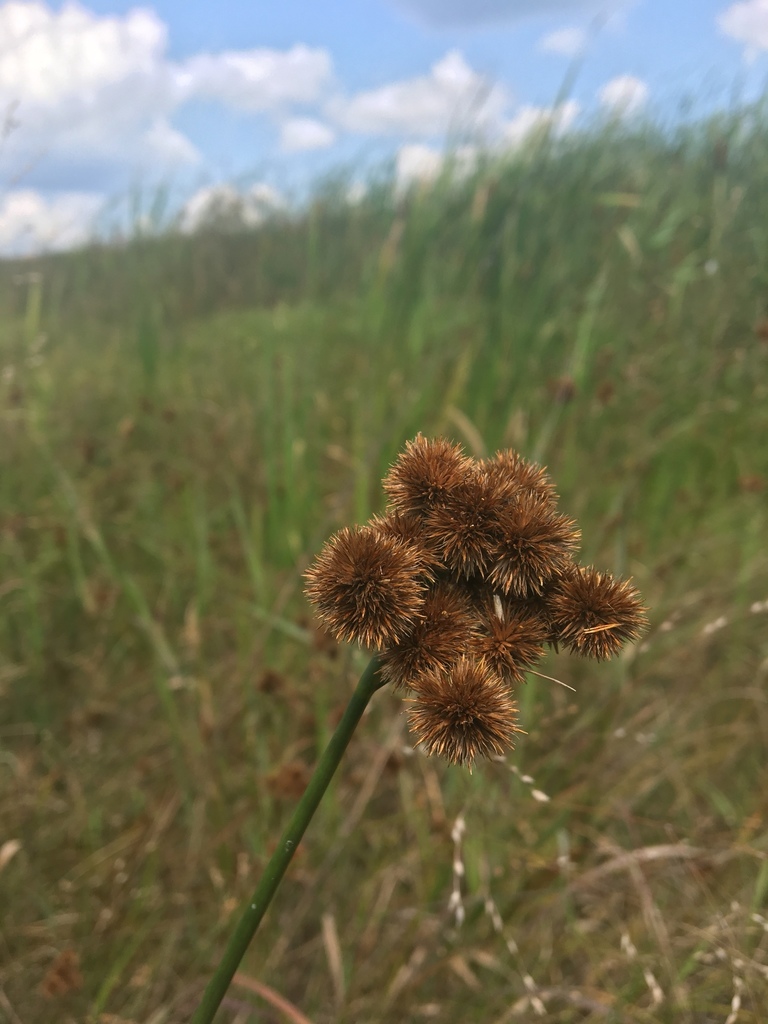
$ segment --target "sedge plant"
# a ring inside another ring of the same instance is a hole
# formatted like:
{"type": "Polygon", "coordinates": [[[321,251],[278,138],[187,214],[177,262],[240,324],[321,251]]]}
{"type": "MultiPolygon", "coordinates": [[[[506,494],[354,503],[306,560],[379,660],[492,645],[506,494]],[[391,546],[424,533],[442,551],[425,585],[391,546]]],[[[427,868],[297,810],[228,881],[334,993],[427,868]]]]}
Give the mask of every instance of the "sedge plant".
{"type": "Polygon", "coordinates": [[[306,574],[306,593],[324,624],[339,641],[361,644],[373,654],[251,900],[244,910],[193,1019],[193,1024],[210,1023],[374,692],[387,684],[403,695],[412,732],[425,753],[471,769],[476,760],[502,755],[513,746],[519,727],[515,690],[550,645],[599,660],[614,656],[626,642],[637,639],[645,623],[645,610],[633,583],[578,563],[575,557],[580,535],[575,522],[558,509],[558,495],[544,468],[507,449],[490,459],[474,460],[449,439],[417,436],[399,457],[383,481],[389,508],[364,525],[340,530],[326,544],[306,574]]]}

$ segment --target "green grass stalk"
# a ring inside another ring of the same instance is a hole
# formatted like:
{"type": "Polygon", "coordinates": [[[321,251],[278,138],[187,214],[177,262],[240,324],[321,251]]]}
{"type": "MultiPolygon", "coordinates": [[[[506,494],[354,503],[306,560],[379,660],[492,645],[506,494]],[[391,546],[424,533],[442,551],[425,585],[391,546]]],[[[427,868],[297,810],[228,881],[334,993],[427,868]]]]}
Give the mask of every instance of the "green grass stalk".
{"type": "Polygon", "coordinates": [[[245,909],[192,1020],[192,1024],[211,1024],[242,959],[322,798],[337,768],[355,730],[372,696],[384,683],[378,673],[379,662],[377,657],[373,657],[363,673],[339,723],[263,874],[262,879],[245,909]]]}

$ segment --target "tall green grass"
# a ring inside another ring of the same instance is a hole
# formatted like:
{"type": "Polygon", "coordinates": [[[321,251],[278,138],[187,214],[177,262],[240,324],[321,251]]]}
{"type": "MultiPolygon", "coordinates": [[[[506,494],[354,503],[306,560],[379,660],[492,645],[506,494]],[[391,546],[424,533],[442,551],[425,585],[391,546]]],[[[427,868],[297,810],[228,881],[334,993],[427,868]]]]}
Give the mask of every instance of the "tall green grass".
{"type": "MultiPolygon", "coordinates": [[[[652,608],[649,638],[615,665],[586,667],[558,656],[546,670],[577,687],[577,695],[532,677],[519,694],[527,729],[511,764],[492,764],[470,776],[411,754],[397,702],[380,693],[251,953],[245,971],[283,994],[314,1021],[530,1020],[538,997],[551,1021],[724,1021],[743,983],[738,1022],[764,1020],[768,881],[765,809],[768,435],[768,132],[755,109],[672,130],[611,124],[558,140],[543,137],[513,157],[402,195],[380,184],[354,206],[326,189],[303,217],[280,218],[256,230],[154,238],[0,267],[0,843],[18,838],[22,847],[0,870],[0,1013],[23,1020],[183,1021],[191,1012],[239,902],[248,892],[360,669],[359,653],[330,646],[311,626],[299,574],[330,532],[381,507],[380,478],[407,436],[446,432],[480,456],[508,444],[546,463],[584,533],[582,559],[633,577],[652,608]],[[462,813],[467,827],[461,850],[466,921],[459,929],[447,909],[453,882],[451,824],[462,813]],[[57,956],[70,948],[81,958],[82,986],[47,998],[57,956]]],[[[231,1003],[221,1019],[266,1019],[231,1003]]]]}

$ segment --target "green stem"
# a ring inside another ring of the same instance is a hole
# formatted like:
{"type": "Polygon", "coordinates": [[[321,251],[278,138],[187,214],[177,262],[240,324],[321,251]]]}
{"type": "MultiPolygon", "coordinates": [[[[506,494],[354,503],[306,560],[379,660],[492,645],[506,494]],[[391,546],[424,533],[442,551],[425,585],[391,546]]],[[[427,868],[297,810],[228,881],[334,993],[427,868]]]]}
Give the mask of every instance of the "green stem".
{"type": "Polygon", "coordinates": [[[363,673],[342,718],[317,765],[315,771],[266,868],[259,884],[241,917],[216,970],[207,987],[191,1024],[211,1024],[244,954],[270,903],[305,831],[321,800],[352,736],[372,696],[384,683],[378,673],[380,665],[378,658],[374,656],[363,673]]]}

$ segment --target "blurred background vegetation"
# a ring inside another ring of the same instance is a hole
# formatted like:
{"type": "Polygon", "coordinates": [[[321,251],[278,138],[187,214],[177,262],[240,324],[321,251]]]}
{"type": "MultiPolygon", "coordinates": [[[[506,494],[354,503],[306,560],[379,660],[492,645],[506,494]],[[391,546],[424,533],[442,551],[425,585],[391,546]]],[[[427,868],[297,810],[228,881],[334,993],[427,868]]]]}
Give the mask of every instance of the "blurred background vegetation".
{"type": "Polygon", "coordinates": [[[651,610],[647,638],[610,665],[552,655],[542,669],[575,687],[576,694],[534,676],[518,692],[526,733],[508,762],[480,765],[472,775],[412,752],[399,697],[379,692],[221,1011],[220,1021],[378,1022],[447,1021],[759,1022],[768,1018],[768,310],[768,131],[762,106],[673,129],[615,122],[557,139],[544,133],[505,161],[493,160],[401,195],[384,178],[352,203],[341,180],[319,187],[309,208],[247,229],[223,219],[187,237],[170,229],[126,243],[0,265],[0,1021],[184,1022],[366,661],[363,652],[337,647],[315,629],[302,592],[302,571],[330,533],[383,507],[380,479],[407,437],[446,434],[480,457],[508,445],[546,464],[583,534],[582,561],[634,579],[651,610]],[[460,927],[448,901],[458,884],[466,916],[460,927]],[[276,1010],[273,991],[298,1009],[276,1010]]]}

